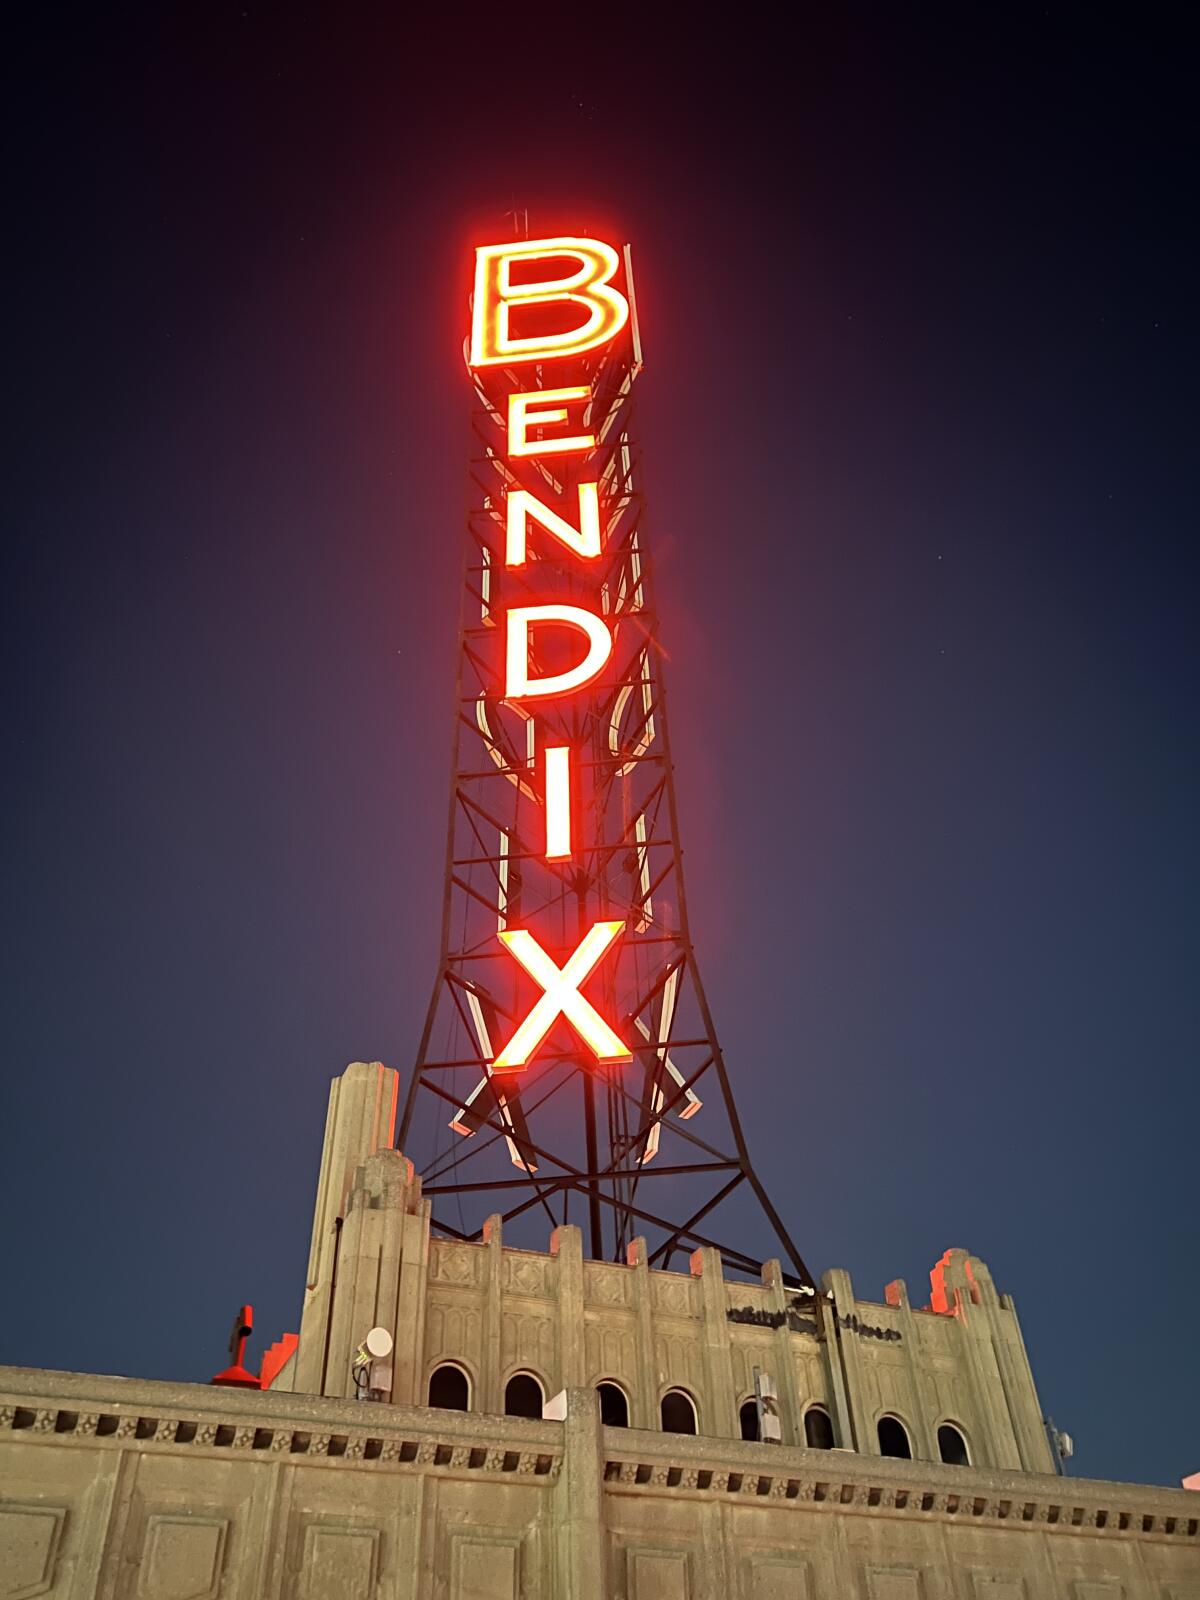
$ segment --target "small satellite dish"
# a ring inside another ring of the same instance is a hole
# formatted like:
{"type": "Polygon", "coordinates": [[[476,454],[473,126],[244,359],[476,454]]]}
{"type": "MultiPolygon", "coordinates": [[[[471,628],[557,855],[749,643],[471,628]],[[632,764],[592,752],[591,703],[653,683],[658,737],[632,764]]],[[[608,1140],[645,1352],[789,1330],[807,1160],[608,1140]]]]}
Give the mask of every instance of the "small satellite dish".
{"type": "Polygon", "coordinates": [[[384,1327],[378,1326],[371,1329],[366,1336],[364,1343],[366,1351],[373,1359],[380,1360],[385,1359],[392,1354],[393,1346],[393,1340],[391,1335],[384,1327]]]}

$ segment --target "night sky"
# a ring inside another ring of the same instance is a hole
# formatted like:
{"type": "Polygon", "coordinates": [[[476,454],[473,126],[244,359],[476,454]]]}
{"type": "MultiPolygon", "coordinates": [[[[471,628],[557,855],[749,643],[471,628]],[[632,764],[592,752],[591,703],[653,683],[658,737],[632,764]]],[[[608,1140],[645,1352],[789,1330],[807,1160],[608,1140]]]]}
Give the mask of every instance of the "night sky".
{"type": "MultiPolygon", "coordinates": [[[[509,207],[528,207],[533,235],[573,229],[633,241],[646,358],[639,408],[694,936],[757,1167],[814,1271],[843,1264],[867,1299],[898,1275],[925,1305],[930,1267],[951,1244],[979,1253],[1017,1302],[1045,1409],[1078,1439],[1077,1473],[1169,1483],[1200,1467],[1196,1168],[1198,1002],[1195,93],[1190,53],[1150,9],[1113,26],[1082,10],[914,11],[920,26],[811,8],[654,16],[570,7],[602,34],[569,33],[552,10],[446,14],[208,6],[34,19],[10,44],[9,351],[3,649],[5,654],[3,1208],[6,1223],[0,1361],[203,1381],[220,1367],[235,1306],[255,1303],[261,1344],[298,1323],[328,1080],[353,1058],[411,1064],[436,961],[469,392],[461,355],[472,244],[510,235],[509,207]]],[[[749,1209],[741,1242],[771,1248],[749,1209]]]]}

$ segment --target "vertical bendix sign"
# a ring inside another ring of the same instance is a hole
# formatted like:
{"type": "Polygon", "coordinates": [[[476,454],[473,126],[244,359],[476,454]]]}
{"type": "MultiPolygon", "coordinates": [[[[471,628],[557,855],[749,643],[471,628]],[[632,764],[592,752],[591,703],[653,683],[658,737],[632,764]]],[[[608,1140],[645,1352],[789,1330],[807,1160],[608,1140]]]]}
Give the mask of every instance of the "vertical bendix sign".
{"type": "MultiPolygon", "coordinates": [[[[635,390],[643,359],[629,246],[574,234],[485,244],[475,249],[466,359],[472,386],[472,443],[439,966],[398,1133],[400,1147],[430,1152],[420,1171],[436,1227],[452,1237],[479,1239],[491,1218],[550,1227],[585,1219],[591,1257],[620,1260],[644,1237],[651,1266],[718,1242],[707,1230],[718,1207],[743,1183],[753,1190],[801,1285],[812,1279],[753,1170],[692,945],[685,898],[663,668],[634,432],[635,390]]],[[[724,1260],[757,1275],[761,1262],[722,1240],[724,1260]]]]}
{"type": "MultiPolygon", "coordinates": [[[[591,697],[614,649],[613,626],[604,614],[600,579],[605,548],[591,383],[547,380],[551,372],[568,378],[579,357],[609,345],[630,321],[630,295],[614,284],[623,261],[615,248],[595,239],[563,237],[485,246],[477,249],[469,361],[473,369],[501,368],[517,379],[502,399],[506,458],[547,466],[536,491],[509,483],[504,500],[503,572],[506,580],[521,575],[521,590],[506,582],[495,620],[503,635],[503,701],[530,721],[537,787],[544,815],[539,846],[546,861],[569,862],[579,846],[576,819],[586,814],[575,802],[582,777],[578,750],[557,736],[538,713],[550,704],[561,714],[565,702],[591,697]],[[546,550],[577,568],[579,583],[554,584],[552,564],[538,557],[546,550]],[[571,456],[582,465],[570,488],[552,469],[571,456]]],[[[623,933],[625,918],[601,917],[590,920],[564,962],[551,958],[534,928],[509,926],[497,932],[498,942],[537,984],[540,994],[489,1064],[493,1073],[523,1072],[557,1020],[564,1018],[599,1062],[629,1061],[632,1051],[581,988],[623,933]]]]}

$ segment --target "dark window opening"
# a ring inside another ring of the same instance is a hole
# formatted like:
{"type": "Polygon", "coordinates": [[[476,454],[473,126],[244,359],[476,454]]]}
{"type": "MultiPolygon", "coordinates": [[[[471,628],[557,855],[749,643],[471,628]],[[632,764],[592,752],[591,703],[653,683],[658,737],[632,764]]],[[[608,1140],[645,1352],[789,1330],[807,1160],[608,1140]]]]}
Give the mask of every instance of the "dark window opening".
{"type": "Polygon", "coordinates": [[[970,1465],[969,1456],[964,1436],[956,1426],[947,1423],[938,1428],[937,1439],[940,1458],[942,1462],[954,1465],[970,1465]]]}
{"type": "Polygon", "coordinates": [[[911,1446],[907,1432],[902,1423],[894,1417],[886,1416],[880,1419],[878,1426],[878,1437],[880,1452],[882,1456],[904,1459],[912,1459],[911,1446]]]}
{"type": "Polygon", "coordinates": [[[601,1421],[604,1426],[627,1428],[629,1424],[628,1402],[625,1393],[618,1385],[605,1382],[597,1385],[597,1392],[599,1396],[601,1421]]]}
{"type": "Polygon", "coordinates": [[[671,1390],[664,1395],[661,1402],[661,1428],[663,1432],[679,1434],[695,1435],[698,1431],[695,1408],[690,1396],[680,1390],[671,1390]]]}
{"type": "Polygon", "coordinates": [[[808,1448],[828,1450],[834,1448],[834,1439],[831,1418],[823,1408],[814,1406],[807,1411],[804,1420],[805,1438],[808,1448]]]}
{"type": "Polygon", "coordinates": [[[505,1414],[516,1417],[538,1419],[542,1417],[544,1397],[541,1385],[531,1374],[517,1373],[509,1380],[505,1388],[504,1407],[505,1414]]]}
{"type": "Polygon", "coordinates": [[[465,1372],[454,1364],[442,1364],[430,1376],[428,1405],[433,1408],[463,1411],[469,1410],[469,1383],[465,1372]]]}
{"type": "Polygon", "coordinates": [[[741,1438],[748,1441],[757,1441],[759,1437],[758,1408],[755,1398],[750,1398],[745,1401],[740,1408],[739,1415],[741,1438]]]}

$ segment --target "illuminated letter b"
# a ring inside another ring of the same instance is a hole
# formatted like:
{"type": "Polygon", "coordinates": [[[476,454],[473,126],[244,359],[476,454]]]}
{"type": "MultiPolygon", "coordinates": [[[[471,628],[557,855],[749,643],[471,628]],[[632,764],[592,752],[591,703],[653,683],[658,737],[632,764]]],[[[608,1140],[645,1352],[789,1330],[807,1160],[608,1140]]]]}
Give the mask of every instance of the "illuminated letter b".
{"type": "Polygon", "coordinates": [[[572,356],[610,341],[629,318],[629,301],[610,285],[619,263],[617,251],[603,242],[584,238],[562,237],[533,241],[521,241],[477,248],[470,364],[475,367],[572,356]],[[559,331],[514,336],[510,329],[512,308],[563,306],[567,325],[559,331]],[[557,277],[512,283],[513,266],[562,259],[577,261],[577,268],[557,277]],[[572,313],[572,307],[582,307],[587,313],[582,325],[572,313]]]}

